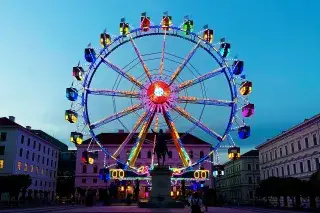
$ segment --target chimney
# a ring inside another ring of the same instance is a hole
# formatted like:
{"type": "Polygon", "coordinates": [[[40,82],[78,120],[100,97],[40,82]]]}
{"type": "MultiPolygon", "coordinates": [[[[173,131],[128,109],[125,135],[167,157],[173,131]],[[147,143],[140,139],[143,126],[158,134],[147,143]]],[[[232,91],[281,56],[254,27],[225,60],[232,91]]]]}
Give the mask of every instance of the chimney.
{"type": "Polygon", "coordinates": [[[118,132],[119,133],[124,133],[124,130],[123,129],[119,129],[118,132]]]}
{"type": "Polygon", "coordinates": [[[26,126],[26,129],[31,130],[31,126],[26,126]]]}
{"type": "Polygon", "coordinates": [[[13,121],[14,123],[15,121],[15,117],[13,116],[9,116],[9,120],[13,121]]]}

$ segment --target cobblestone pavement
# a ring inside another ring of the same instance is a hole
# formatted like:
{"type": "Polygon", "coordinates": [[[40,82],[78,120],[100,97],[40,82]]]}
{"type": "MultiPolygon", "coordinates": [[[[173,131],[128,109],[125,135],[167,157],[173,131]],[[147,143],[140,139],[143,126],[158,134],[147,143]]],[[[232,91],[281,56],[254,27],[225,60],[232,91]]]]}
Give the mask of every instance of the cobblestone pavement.
{"type": "MultiPolygon", "coordinates": [[[[180,209],[142,209],[135,206],[96,206],[92,207],[80,206],[69,206],[65,206],[45,207],[34,208],[16,209],[12,209],[0,210],[0,213],[48,213],[46,212],[55,213],[98,213],[102,212],[115,213],[125,212],[132,213],[186,213],[190,212],[190,208],[180,209]]],[[[298,211],[278,210],[271,209],[253,208],[231,208],[213,207],[209,207],[208,213],[285,213],[296,212],[298,211]]],[[[302,211],[298,213],[303,213],[302,211]]]]}

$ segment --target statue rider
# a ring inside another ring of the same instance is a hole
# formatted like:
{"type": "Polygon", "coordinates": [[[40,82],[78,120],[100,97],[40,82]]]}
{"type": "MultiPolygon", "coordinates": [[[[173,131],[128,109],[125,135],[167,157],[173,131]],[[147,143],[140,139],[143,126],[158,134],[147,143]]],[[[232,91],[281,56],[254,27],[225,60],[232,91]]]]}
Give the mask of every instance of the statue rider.
{"type": "Polygon", "coordinates": [[[157,153],[158,165],[160,165],[160,159],[162,156],[162,165],[164,165],[166,153],[167,155],[168,153],[167,143],[165,139],[165,134],[164,134],[162,129],[159,130],[159,133],[157,133],[152,129],[151,129],[154,134],[156,134],[157,143],[156,141],[155,149],[153,154],[157,153]]]}

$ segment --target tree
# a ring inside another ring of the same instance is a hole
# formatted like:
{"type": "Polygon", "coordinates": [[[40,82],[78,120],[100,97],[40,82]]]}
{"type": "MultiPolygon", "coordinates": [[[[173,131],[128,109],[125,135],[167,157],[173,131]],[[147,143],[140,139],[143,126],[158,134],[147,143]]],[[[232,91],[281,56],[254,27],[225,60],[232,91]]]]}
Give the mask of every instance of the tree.
{"type": "Polygon", "coordinates": [[[296,206],[296,208],[299,208],[300,206],[301,201],[300,198],[302,194],[303,196],[303,184],[301,180],[296,178],[289,177],[287,178],[283,178],[282,184],[283,188],[282,193],[283,196],[289,196],[291,199],[294,206],[296,206]]]}
{"type": "Polygon", "coordinates": [[[320,171],[316,171],[318,172],[313,173],[309,180],[306,184],[306,195],[308,195],[310,200],[310,207],[312,208],[316,208],[316,197],[320,197],[320,171]]]}

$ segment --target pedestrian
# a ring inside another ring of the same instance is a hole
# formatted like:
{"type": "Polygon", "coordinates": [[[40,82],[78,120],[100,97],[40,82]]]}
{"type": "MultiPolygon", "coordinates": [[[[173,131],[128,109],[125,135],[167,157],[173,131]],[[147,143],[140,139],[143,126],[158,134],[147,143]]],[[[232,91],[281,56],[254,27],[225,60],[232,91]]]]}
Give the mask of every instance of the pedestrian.
{"type": "Polygon", "coordinates": [[[208,206],[210,202],[210,195],[209,197],[208,189],[206,189],[203,194],[203,204],[205,208],[205,211],[208,212],[208,206]]]}
{"type": "Polygon", "coordinates": [[[201,209],[202,205],[202,198],[201,200],[200,196],[198,192],[195,192],[191,198],[190,201],[191,209],[191,213],[202,213],[201,209]]]}

